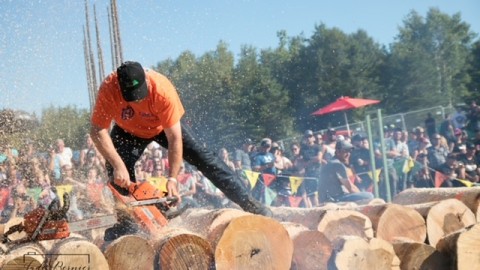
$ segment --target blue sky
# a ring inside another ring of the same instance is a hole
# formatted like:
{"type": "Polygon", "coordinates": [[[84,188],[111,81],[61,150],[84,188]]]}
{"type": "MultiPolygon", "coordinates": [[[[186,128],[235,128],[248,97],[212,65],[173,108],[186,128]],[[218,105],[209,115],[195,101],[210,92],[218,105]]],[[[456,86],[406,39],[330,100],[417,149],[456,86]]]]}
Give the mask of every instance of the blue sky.
{"type": "MultiPolygon", "coordinates": [[[[277,31],[286,30],[289,36],[303,35],[309,38],[316,24],[324,23],[328,27],[336,27],[349,34],[363,28],[377,42],[387,46],[392,43],[404,18],[412,9],[424,16],[430,7],[435,7],[450,15],[460,12],[463,20],[471,25],[471,30],[480,34],[480,1],[476,0],[310,0],[297,1],[275,0],[210,0],[196,1],[150,0],[136,1],[118,0],[120,23],[125,60],[136,60],[148,67],[168,58],[175,59],[182,52],[188,50],[199,56],[206,52],[214,50],[220,40],[225,41],[237,57],[242,45],[251,45],[259,49],[278,46],[277,31]]],[[[84,0],[0,0],[0,94],[0,109],[6,108],[19,109],[40,114],[42,109],[52,105],[61,107],[71,105],[88,109],[89,105],[83,53],[84,0]]],[[[99,22],[107,74],[112,70],[110,56],[107,15],[108,0],[87,0],[93,13],[92,6],[95,2],[99,22]]]]}

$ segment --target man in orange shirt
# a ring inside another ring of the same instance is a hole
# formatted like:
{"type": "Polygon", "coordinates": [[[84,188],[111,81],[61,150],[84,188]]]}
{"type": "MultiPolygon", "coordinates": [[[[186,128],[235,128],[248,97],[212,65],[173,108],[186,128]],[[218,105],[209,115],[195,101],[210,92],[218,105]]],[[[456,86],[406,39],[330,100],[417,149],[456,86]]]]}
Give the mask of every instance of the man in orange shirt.
{"type": "MultiPolygon", "coordinates": [[[[107,162],[107,169],[110,179],[114,179],[113,186],[122,194],[128,194],[126,187],[132,182],[136,182],[134,170],[135,163],[150,142],[155,141],[168,150],[168,159],[170,166],[167,185],[169,196],[176,196],[180,199],[177,187],[177,177],[184,159],[200,171],[231,200],[248,212],[265,215],[271,215],[271,211],[250,196],[238,176],[219,159],[215,153],[206,149],[194,139],[190,132],[182,125],[180,121],[185,111],[175,88],[171,82],[164,76],[152,70],[145,70],[138,62],[125,62],[105,79],[100,87],[91,120],[92,125],[90,134],[96,146],[107,162]],[[113,120],[113,128],[108,132],[113,120]]],[[[128,224],[119,224],[119,231],[124,231],[128,224]]],[[[119,237],[118,232],[113,238],[119,237]]]]}

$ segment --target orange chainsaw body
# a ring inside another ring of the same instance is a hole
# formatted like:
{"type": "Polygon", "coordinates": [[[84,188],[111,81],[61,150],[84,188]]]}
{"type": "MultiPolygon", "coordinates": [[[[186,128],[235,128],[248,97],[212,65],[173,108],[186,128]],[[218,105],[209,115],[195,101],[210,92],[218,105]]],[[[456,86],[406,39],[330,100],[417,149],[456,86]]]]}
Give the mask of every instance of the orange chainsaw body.
{"type": "MultiPolygon", "coordinates": [[[[67,220],[63,219],[59,220],[46,220],[39,230],[40,230],[38,235],[35,240],[45,240],[60,239],[68,237],[70,234],[70,232],[67,220]]],[[[30,239],[32,237],[44,216],[47,215],[47,210],[43,208],[37,208],[26,214],[25,214],[23,223],[24,229],[30,239]]]]}
{"type": "MultiPolygon", "coordinates": [[[[132,211],[133,218],[138,222],[138,224],[148,232],[153,235],[158,233],[169,223],[160,210],[154,205],[143,205],[141,206],[133,206],[128,210],[132,211]]],[[[108,185],[115,197],[125,204],[127,205],[132,202],[154,199],[159,199],[165,197],[164,193],[147,181],[140,183],[132,183],[129,187],[129,195],[125,196],[121,195],[110,183],[108,185]]]]}

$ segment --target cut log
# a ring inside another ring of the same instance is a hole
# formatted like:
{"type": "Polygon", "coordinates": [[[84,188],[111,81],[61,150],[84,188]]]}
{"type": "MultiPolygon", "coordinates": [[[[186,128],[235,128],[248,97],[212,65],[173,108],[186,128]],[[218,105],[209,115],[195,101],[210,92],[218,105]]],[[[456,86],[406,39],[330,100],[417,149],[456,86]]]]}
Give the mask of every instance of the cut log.
{"type": "Polygon", "coordinates": [[[419,188],[407,189],[397,194],[393,200],[393,204],[394,203],[405,205],[410,204],[419,204],[429,202],[439,201],[453,198],[457,199],[464,203],[475,215],[477,219],[477,222],[480,222],[480,208],[478,207],[480,202],[480,187],[466,187],[464,188],[419,188]]]}
{"type": "Polygon", "coordinates": [[[276,269],[281,270],[290,268],[292,262],[293,250],[293,243],[284,227],[278,222],[270,218],[257,215],[247,215],[231,220],[219,240],[215,250],[216,270],[233,269],[257,269],[261,270],[276,269]]]}
{"type": "Polygon", "coordinates": [[[399,240],[396,239],[393,243],[393,247],[396,254],[399,258],[401,263],[399,268],[402,270],[410,270],[414,269],[423,270],[447,270],[451,269],[450,265],[451,261],[449,257],[442,254],[433,247],[424,243],[413,242],[409,239],[405,239],[399,240]]]}
{"type": "Polygon", "coordinates": [[[437,249],[442,252],[452,255],[455,259],[454,261],[458,270],[480,269],[480,222],[470,227],[463,229],[448,235],[441,239],[437,244],[437,249]]]}
{"type": "Polygon", "coordinates": [[[391,242],[398,237],[408,238],[416,242],[424,242],[426,238],[426,227],[424,218],[419,213],[414,210],[401,205],[391,204],[381,204],[377,205],[367,205],[357,209],[359,211],[367,216],[371,220],[375,233],[375,237],[391,242]]]}
{"type": "Polygon", "coordinates": [[[80,238],[73,237],[60,240],[57,242],[49,253],[52,254],[50,264],[53,269],[110,269],[107,261],[100,249],[92,243],[80,238]]]}
{"type": "Polygon", "coordinates": [[[154,269],[155,252],[152,244],[149,243],[147,239],[137,235],[126,235],[121,237],[120,237],[109,244],[106,248],[104,254],[110,268],[110,269],[121,270],[139,270],[141,269],[150,270],[154,269]]]}
{"type": "Polygon", "coordinates": [[[223,233],[229,222],[235,218],[252,214],[236,209],[229,209],[207,210],[209,209],[190,209],[184,212],[181,216],[171,220],[168,225],[168,227],[186,229],[187,231],[195,233],[207,239],[210,243],[213,249],[215,249],[216,244],[223,233]]]}
{"type": "Polygon", "coordinates": [[[358,236],[367,240],[373,238],[373,233],[372,224],[369,218],[365,215],[359,212],[351,210],[327,210],[319,222],[316,229],[321,232],[331,241],[332,241],[339,236],[344,235],[358,236]]]}
{"type": "Polygon", "coordinates": [[[199,235],[181,228],[167,228],[156,238],[158,239],[154,246],[154,247],[158,254],[158,259],[155,264],[162,270],[197,270],[212,269],[214,266],[213,250],[209,242],[203,237],[199,235]]]}
{"type": "Polygon", "coordinates": [[[400,269],[399,266],[400,262],[393,249],[392,245],[388,242],[384,240],[375,238],[371,239],[368,243],[365,239],[355,236],[340,236],[332,242],[334,252],[329,261],[329,269],[341,270],[362,269],[391,269],[395,270],[400,269]]]}
{"type": "Polygon", "coordinates": [[[422,210],[423,213],[427,213],[426,221],[428,240],[428,242],[431,246],[436,247],[437,242],[443,237],[449,234],[476,223],[476,219],[475,216],[470,209],[465,206],[462,202],[455,199],[446,199],[433,204],[428,211],[422,210]]]}
{"type": "Polygon", "coordinates": [[[282,223],[293,242],[294,248],[292,265],[291,269],[311,270],[318,270],[327,269],[328,265],[327,264],[332,252],[332,248],[331,243],[322,232],[314,230],[310,230],[306,227],[302,225],[294,223],[282,223]]]}
{"type": "Polygon", "coordinates": [[[0,256],[0,269],[5,270],[32,269],[42,269],[48,267],[47,262],[46,256],[46,251],[40,244],[36,243],[26,243],[10,247],[9,248],[4,255],[0,256]]]}
{"type": "Polygon", "coordinates": [[[273,218],[281,222],[290,222],[304,225],[311,230],[317,230],[318,225],[323,216],[327,210],[324,208],[317,207],[313,208],[303,208],[281,207],[271,207],[273,214],[273,218]]]}

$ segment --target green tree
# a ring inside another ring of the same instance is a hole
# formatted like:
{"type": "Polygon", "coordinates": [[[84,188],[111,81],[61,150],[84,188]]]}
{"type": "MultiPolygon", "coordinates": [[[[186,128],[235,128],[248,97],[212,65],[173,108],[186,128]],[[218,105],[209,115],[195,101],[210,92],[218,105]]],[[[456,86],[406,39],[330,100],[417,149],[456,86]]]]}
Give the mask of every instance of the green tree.
{"type": "Polygon", "coordinates": [[[413,10],[404,21],[404,26],[400,28],[400,32],[395,43],[391,47],[391,55],[389,59],[389,83],[386,87],[387,108],[392,112],[396,112],[433,106],[454,104],[468,94],[466,84],[469,80],[466,70],[468,56],[474,34],[469,29],[469,25],[461,20],[460,13],[452,16],[442,13],[437,8],[430,8],[425,19],[413,10]]]}
{"type": "Polygon", "coordinates": [[[89,132],[90,124],[90,113],[85,109],[79,109],[75,107],[69,106],[63,108],[50,106],[50,107],[43,110],[39,128],[35,131],[34,138],[39,143],[40,150],[44,150],[54,143],[55,139],[62,139],[65,141],[65,145],[74,149],[81,149],[85,141],[85,135],[89,132]]]}

